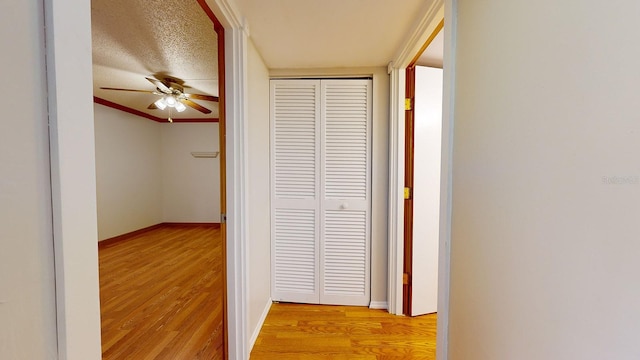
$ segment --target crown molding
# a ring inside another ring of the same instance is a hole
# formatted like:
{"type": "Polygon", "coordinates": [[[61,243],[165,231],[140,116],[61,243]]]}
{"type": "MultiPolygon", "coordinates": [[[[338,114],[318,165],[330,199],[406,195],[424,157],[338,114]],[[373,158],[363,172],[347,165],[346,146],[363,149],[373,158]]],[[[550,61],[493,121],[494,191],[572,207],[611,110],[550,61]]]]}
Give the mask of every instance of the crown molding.
{"type": "MultiPolygon", "coordinates": [[[[168,119],[164,118],[157,117],[144,112],[115,103],[95,96],[93,98],[95,104],[96,103],[102,105],[138,116],[157,122],[162,123],[169,123],[168,119]]],[[[172,118],[174,123],[215,123],[219,122],[219,118],[172,118]]]]}
{"type": "Polygon", "coordinates": [[[437,26],[444,17],[444,0],[436,0],[428,6],[426,11],[424,11],[422,16],[417,19],[412,28],[411,33],[407,36],[407,40],[397,53],[390,65],[396,68],[402,69],[407,67],[411,62],[437,27],[437,26]]]}

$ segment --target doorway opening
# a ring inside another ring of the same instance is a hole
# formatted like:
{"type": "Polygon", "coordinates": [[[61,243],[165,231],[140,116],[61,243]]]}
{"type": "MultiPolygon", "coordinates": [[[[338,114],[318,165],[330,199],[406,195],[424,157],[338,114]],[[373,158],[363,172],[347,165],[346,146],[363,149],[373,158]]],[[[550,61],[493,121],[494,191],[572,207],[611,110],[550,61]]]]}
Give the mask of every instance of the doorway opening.
{"type": "Polygon", "coordinates": [[[225,158],[224,29],[204,0],[185,4],[175,1],[164,2],[160,7],[152,8],[143,2],[94,1],[92,5],[92,20],[98,222],[101,296],[103,358],[119,358],[132,344],[145,353],[168,358],[201,356],[223,360],[228,355],[226,289],[225,158]]]}
{"type": "Polygon", "coordinates": [[[406,69],[405,108],[404,234],[402,313],[407,316],[413,316],[437,312],[438,267],[440,210],[442,130],[443,62],[444,38],[444,21],[441,21],[432,33],[406,69]]]}

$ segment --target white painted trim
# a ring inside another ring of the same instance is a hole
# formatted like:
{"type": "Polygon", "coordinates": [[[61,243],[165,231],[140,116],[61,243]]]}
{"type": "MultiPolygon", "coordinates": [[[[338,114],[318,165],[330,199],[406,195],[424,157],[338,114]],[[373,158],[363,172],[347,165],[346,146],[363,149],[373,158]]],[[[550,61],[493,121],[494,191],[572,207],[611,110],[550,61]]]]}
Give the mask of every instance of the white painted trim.
{"type": "Polygon", "coordinates": [[[233,28],[244,28],[244,22],[245,22],[240,13],[235,5],[235,1],[231,0],[206,0],[207,5],[208,5],[226,30],[233,28]]]}
{"type": "Polygon", "coordinates": [[[241,28],[232,28],[224,31],[227,45],[226,60],[227,114],[226,119],[227,142],[226,146],[227,152],[227,270],[228,337],[229,345],[228,359],[248,360],[249,352],[249,344],[247,340],[248,319],[247,315],[248,287],[248,263],[247,241],[248,237],[247,206],[248,182],[247,184],[248,162],[246,149],[248,144],[247,111],[247,37],[245,31],[241,28]]]}
{"type": "Polygon", "coordinates": [[[417,21],[405,44],[389,66],[391,80],[390,149],[389,227],[389,291],[388,296],[390,313],[402,314],[402,291],[403,233],[404,215],[402,193],[404,181],[404,110],[404,101],[405,83],[404,74],[407,67],[446,14],[445,25],[444,92],[443,109],[443,135],[440,232],[439,250],[438,318],[437,341],[437,360],[444,360],[448,358],[449,303],[451,204],[451,173],[453,122],[455,25],[456,0],[436,0],[417,21]]]}
{"type": "Polygon", "coordinates": [[[92,88],[91,17],[89,0],[44,0],[45,20],[47,85],[49,114],[54,253],[55,261],[58,352],[57,358],[61,360],[97,360],[101,358],[100,315],[98,265],[95,155],[92,88]]]}
{"type": "Polygon", "coordinates": [[[258,323],[256,327],[253,331],[249,344],[249,354],[251,350],[252,350],[259,335],[263,326],[267,316],[273,303],[272,299],[268,299],[268,300],[259,319],[258,323]]]}
{"type": "MultiPolygon", "coordinates": [[[[58,359],[63,360],[96,360],[101,359],[99,290],[97,251],[97,229],[93,117],[90,0],[45,0],[47,73],[49,98],[54,238],[58,324],[58,359]]],[[[247,31],[231,0],[207,0],[208,4],[225,27],[226,52],[227,106],[227,156],[228,233],[227,238],[229,359],[243,360],[248,358],[246,303],[246,250],[247,228],[246,220],[247,161],[245,149],[247,142],[246,111],[247,67],[247,31]]]]}
{"type": "Polygon", "coordinates": [[[387,310],[388,308],[388,303],[385,301],[371,301],[370,305],[369,306],[370,309],[382,309],[387,310]]]}
{"type": "Polygon", "coordinates": [[[246,211],[246,184],[247,163],[244,148],[246,143],[245,108],[244,103],[246,84],[246,37],[241,29],[237,28],[225,29],[226,53],[226,103],[227,107],[226,120],[227,141],[226,145],[227,165],[227,302],[227,330],[229,349],[228,359],[248,359],[246,338],[247,318],[247,292],[246,245],[247,236],[246,211]]]}
{"type": "Polygon", "coordinates": [[[456,16],[457,0],[446,0],[444,32],[443,100],[442,146],[441,191],[439,255],[438,262],[439,270],[437,337],[436,360],[448,360],[449,338],[450,261],[451,238],[452,186],[454,120],[455,82],[456,35],[457,21],[456,16]]]}
{"type": "Polygon", "coordinates": [[[415,22],[411,32],[407,38],[407,40],[394,59],[393,63],[393,67],[400,69],[405,69],[410,63],[425,43],[428,38],[434,31],[440,21],[444,18],[445,0],[436,0],[431,3],[427,3],[427,7],[420,18],[415,22]]]}
{"type": "Polygon", "coordinates": [[[229,350],[228,359],[246,360],[249,356],[248,327],[248,259],[247,242],[249,230],[246,220],[248,216],[247,200],[248,188],[247,178],[248,168],[247,145],[248,147],[247,102],[248,66],[247,62],[248,26],[232,0],[205,0],[225,29],[226,131],[226,151],[227,177],[226,181],[227,211],[227,328],[229,350]]]}
{"type": "Polygon", "coordinates": [[[404,45],[394,60],[388,67],[391,88],[389,146],[389,165],[390,169],[389,188],[389,218],[388,222],[389,240],[389,258],[388,290],[389,312],[397,315],[402,314],[402,285],[404,238],[404,201],[403,197],[404,177],[404,149],[405,145],[404,136],[404,120],[405,70],[444,17],[444,0],[437,0],[428,5],[423,15],[416,22],[404,45]]]}
{"type": "Polygon", "coordinates": [[[403,293],[402,285],[404,242],[404,200],[403,196],[404,180],[404,143],[405,130],[404,111],[405,81],[406,75],[404,69],[390,68],[390,112],[389,135],[389,187],[388,262],[388,309],[391,314],[402,315],[402,299],[403,293]]]}

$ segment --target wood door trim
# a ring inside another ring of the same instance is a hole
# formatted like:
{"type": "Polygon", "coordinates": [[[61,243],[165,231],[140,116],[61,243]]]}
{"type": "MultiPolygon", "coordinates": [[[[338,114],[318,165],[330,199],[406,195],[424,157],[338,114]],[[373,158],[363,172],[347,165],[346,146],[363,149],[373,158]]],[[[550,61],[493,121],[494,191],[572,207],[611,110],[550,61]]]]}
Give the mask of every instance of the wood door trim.
{"type": "Polygon", "coordinates": [[[430,35],[417,53],[414,57],[410,63],[409,67],[414,67],[416,63],[432,42],[439,33],[444,27],[444,19],[442,19],[435,28],[431,35],[430,35]]]}
{"type": "MultiPolygon", "coordinates": [[[[218,52],[219,86],[219,96],[220,100],[219,105],[219,137],[220,189],[220,208],[222,213],[227,214],[226,197],[226,101],[225,58],[225,46],[224,29],[218,21],[215,26],[218,36],[218,52]]],[[[227,313],[228,309],[227,296],[227,228],[226,221],[221,224],[221,235],[224,240],[222,243],[223,261],[223,283],[224,287],[223,292],[223,318],[224,340],[224,358],[228,359],[229,350],[228,349],[228,320],[227,313]]]]}
{"type": "MultiPolygon", "coordinates": [[[[219,103],[219,151],[220,195],[220,210],[222,214],[227,214],[226,199],[226,106],[225,36],[225,32],[224,28],[211,9],[207,4],[206,0],[196,0],[203,10],[213,23],[214,29],[217,35],[218,52],[217,57],[218,67],[219,103]]],[[[220,228],[222,241],[222,265],[223,299],[222,303],[223,307],[222,311],[224,351],[223,358],[228,359],[229,353],[228,328],[228,302],[227,259],[227,229],[226,222],[223,221],[220,228]]]]}
{"type": "Polygon", "coordinates": [[[403,280],[406,276],[407,282],[403,281],[403,315],[411,316],[412,285],[413,245],[413,202],[412,195],[414,184],[414,113],[415,91],[415,66],[411,65],[406,70],[405,100],[410,102],[410,108],[405,110],[405,162],[404,187],[410,189],[410,194],[409,198],[404,200],[404,250],[403,273],[404,271],[403,280]]]}
{"type": "MultiPolygon", "coordinates": [[[[94,96],[93,99],[95,103],[109,107],[138,116],[157,122],[162,123],[169,123],[168,118],[161,118],[120,104],[118,104],[102,98],[94,96]]],[[[219,118],[173,118],[173,123],[212,123],[219,122],[219,118]]]]}
{"type": "Polygon", "coordinates": [[[415,121],[415,64],[422,54],[444,27],[444,19],[442,19],[417,53],[412,60],[410,64],[406,69],[405,99],[410,99],[410,109],[405,111],[405,188],[410,188],[410,194],[409,199],[404,199],[404,237],[403,284],[403,314],[411,317],[412,289],[413,244],[413,201],[414,179],[414,145],[415,139],[414,135],[415,121]]]}

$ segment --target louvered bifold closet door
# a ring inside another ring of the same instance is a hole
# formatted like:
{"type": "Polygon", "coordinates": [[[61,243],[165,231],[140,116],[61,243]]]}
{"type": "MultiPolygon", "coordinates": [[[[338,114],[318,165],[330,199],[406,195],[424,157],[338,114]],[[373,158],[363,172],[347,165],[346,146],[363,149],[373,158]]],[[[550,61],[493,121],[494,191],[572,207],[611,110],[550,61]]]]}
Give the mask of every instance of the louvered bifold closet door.
{"type": "Polygon", "coordinates": [[[319,303],[319,239],[320,149],[320,82],[316,80],[271,80],[271,174],[272,260],[272,300],[279,301],[319,303]]]}
{"type": "Polygon", "coordinates": [[[325,304],[356,305],[370,305],[370,255],[371,161],[371,80],[323,80],[321,84],[322,108],[321,144],[322,149],[321,192],[320,283],[320,303],[325,304]]]}

